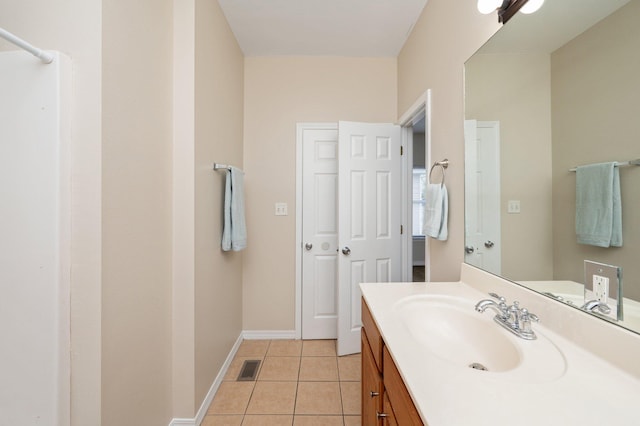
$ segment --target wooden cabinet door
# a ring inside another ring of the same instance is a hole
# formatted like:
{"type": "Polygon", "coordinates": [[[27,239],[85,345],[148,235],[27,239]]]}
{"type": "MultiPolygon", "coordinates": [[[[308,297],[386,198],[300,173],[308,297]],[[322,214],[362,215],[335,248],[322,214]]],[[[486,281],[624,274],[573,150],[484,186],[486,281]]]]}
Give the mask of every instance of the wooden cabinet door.
{"type": "Polygon", "coordinates": [[[424,425],[398,370],[385,345],[383,349],[383,371],[385,395],[388,393],[390,402],[392,404],[398,422],[405,426],[413,425],[420,426],[424,425]]]}
{"type": "Polygon", "coordinates": [[[385,416],[383,418],[383,426],[398,426],[398,423],[391,405],[387,392],[384,392],[383,405],[383,412],[385,416]]]}
{"type": "Polygon", "coordinates": [[[382,411],[382,393],[383,389],[382,378],[377,368],[368,340],[364,327],[361,332],[362,350],[362,378],[361,382],[362,390],[362,426],[380,426],[380,422],[376,414],[382,411]]]}

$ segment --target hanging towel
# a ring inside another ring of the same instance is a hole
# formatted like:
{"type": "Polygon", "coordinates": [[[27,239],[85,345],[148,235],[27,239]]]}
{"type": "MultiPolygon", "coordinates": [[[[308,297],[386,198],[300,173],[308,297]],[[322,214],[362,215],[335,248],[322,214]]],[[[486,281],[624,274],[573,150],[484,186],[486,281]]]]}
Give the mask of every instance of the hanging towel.
{"type": "Polygon", "coordinates": [[[235,167],[230,167],[226,174],[224,210],[224,220],[222,240],[222,249],[227,252],[228,250],[239,251],[245,248],[247,244],[246,227],[245,221],[243,189],[244,185],[244,175],[243,171],[235,167]]]}
{"type": "Polygon", "coordinates": [[[425,191],[425,205],[424,228],[426,235],[441,241],[447,240],[448,236],[447,222],[448,218],[448,194],[445,184],[427,184],[425,191]]]}
{"type": "Polygon", "coordinates": [[[578,243],[592,245],[600,247],[622,247],[622,216],[619,171],[615,163],[601,163],[577,167],[576,172],[576,231],[578,243]]]}

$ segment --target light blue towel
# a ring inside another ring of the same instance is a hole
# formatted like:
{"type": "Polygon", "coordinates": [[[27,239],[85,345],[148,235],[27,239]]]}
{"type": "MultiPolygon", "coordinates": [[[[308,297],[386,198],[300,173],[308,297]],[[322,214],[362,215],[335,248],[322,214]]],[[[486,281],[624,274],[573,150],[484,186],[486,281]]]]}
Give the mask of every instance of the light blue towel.
{"type": "Polygon", "coordinates": [[[576,172],[576,231],[578,243],[592,245],[600,247],[622,247],[622,215],[619,171],[613,162],[594,164],[577,167],[576,172]]]}
{"type": "Polygon", "coordinates": [[[448,194],[445,184],[427,184],[425,191],[425,204],[424,227],[425,235],[443,241],[448,239],[448,194]]]}
{"type": "Polygon", "coordinates": [[[244,175],[243,171],[235,167],[231,167],[226,176],[224,211],[224,220],[222,240],[222,249],[227,252],[228,250],[239,251],[247,247],[247,240],[244,207],[244,175]]]}

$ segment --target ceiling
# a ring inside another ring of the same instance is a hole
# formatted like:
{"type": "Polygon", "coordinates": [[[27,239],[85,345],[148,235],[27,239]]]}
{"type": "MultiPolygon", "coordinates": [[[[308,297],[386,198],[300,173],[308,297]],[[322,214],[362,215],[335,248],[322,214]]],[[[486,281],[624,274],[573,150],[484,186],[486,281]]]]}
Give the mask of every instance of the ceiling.
{"type": "Polygon", "coordinates": [[[398,55],[410,32],[428,0],[218,0],[230,26],[245,56],[333,56],[366,57],[394,57],[398,55]]]}

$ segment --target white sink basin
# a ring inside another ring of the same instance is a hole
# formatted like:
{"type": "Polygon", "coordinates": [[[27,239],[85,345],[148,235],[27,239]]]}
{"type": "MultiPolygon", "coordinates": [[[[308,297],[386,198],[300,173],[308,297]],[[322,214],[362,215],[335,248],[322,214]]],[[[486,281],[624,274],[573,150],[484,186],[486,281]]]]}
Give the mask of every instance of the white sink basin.
{"type": "Polygon", "coordinates": [[[474,310],[475,303],[465,298],[441,295],[413,295],[397,301],[392,308],[393,313],[408,332],[416,350],[435,357],[445,364],[470,374],[482,374],[500,379],[537,382],[553,380],[565,373],[566,365],[563,355],[554,344],[533,327],[539,338],[532,341],[523,340],[505,330],[493,321],[494,312],[488,311],[481,314],[474,310]]]}

